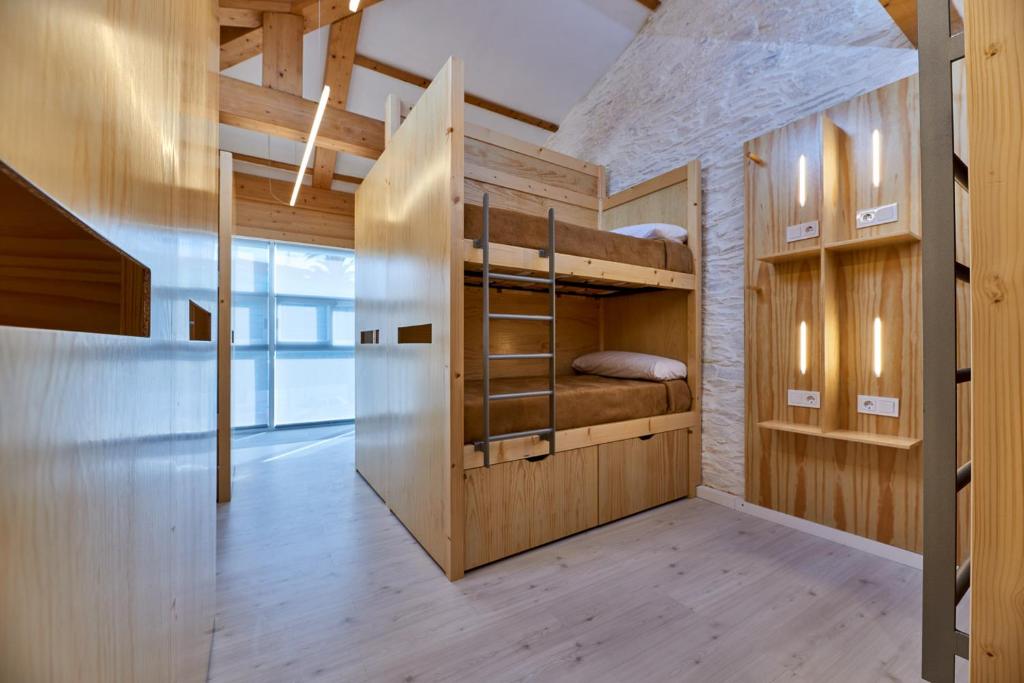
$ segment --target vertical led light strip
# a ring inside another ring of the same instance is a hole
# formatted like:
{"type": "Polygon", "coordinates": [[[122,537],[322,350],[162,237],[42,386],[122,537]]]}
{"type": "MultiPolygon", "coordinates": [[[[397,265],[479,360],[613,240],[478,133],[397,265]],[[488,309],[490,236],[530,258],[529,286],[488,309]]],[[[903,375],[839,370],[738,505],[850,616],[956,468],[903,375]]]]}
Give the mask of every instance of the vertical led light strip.
{"type": "Polygon", "coordinates": [[[801,321],[799,328],[799,367],[801,375],[805,375],[807,370],[807,326],[805,321],[801,321]]]}
{"type": "Polygon", "coordinates": [[[295,205],[315,144],[315,142],[329,98],[330,92],[330,87],[325,85],[322,92],[316,111],[298,172],[289,204],[293,206],[295,205]]]}
{"type": "Polygon", "coordinates": [[[798,198],[800,207],[805,207],[806,203],[806,156],[800,155],[798,163],[798,198]]]}
{"type": "Polygon", "coordinates": [[[881,138],[879,129],[875,129],[872,133],[872,182],[874,187],[877,188],[880,186],[881,176],[881,138]]]}
{"type": "Polygon", "coordinates": [[[882,371],[882,324],[880,318],[876,316],[873,325],[873,370],[876,378],[880,378],[882,371]]]}

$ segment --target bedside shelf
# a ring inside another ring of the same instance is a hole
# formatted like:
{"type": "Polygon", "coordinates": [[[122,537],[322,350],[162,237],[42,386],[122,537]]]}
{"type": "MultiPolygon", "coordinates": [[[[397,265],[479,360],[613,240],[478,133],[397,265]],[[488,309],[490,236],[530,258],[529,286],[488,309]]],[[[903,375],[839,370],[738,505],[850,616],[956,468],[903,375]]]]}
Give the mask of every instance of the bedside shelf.
{"type": "Polygon", "coordinates": [[[799,249],[772,253],[756,257],[760,261],[774,264],[805,260],[815,258],[820,254],[820,247],[816,245],[811,247],[803,247],[799,249]]]}
{"type": "Polygon", "coordinates": [[[765,421],[757,423],[759,427],[772,430],[831,439],[902,450],[909,450],[923,442],[920,438],[885,435],[848,430],[834,430],[825,432],[818,426],[778,421],[765,421]]]}
{"type": "Polygon", "coordinates": [[[825,251],[843,252],[860,250],[892,245],[913,243],[920,242],[920,235],[909,232],[894,233],[862,238],[857,238],[824,244],[825,251]]]}

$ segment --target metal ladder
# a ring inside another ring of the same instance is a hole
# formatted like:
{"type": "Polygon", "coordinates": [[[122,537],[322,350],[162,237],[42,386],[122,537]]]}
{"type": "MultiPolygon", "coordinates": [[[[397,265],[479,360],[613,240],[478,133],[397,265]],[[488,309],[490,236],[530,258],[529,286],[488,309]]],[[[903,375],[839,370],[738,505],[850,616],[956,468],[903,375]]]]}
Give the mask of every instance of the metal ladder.
{"type": "Polygon", "coordinates": [[[957,368],[957,330],[956,281],[970,283],[970,267],[956,260],[954,182],[968,192],[968,167],[954,151],[951,63],[964,58],[964,34],[951,35],[949,0],[919,0],[918,7],[920,82],[922,194],[922,221],[925,229],[922,244],[924,356],[924,444],[923,459],[924,497],[923,502],[924,536],[922,640],[922,678],[933,683],[952,683],[955,678],[955,657],[969,658],[969,635],[956,627],[956,609],[970,588],[970,557],[957,567],[957,494],[971,482],[971,461],[957,468],[957,385],[971,380],[971,367],[957,368]]]}
{"type": "Polygon", "coordinates": [[[555,453],[556,396],[555,392],[556,372],[556,286],[557,280],[555,270],[555,219],[554,209],[548,209],[548,248],[539,251],[540,256],[548,260],[548,277],[491,272],[489,257],[489,194],[485,193],[483,197],[483,219],[481,239],[475,242],[474,246],[482,250],[483,287],[482,292],[483,422],[483,440],[475,443],[475,448],[483,452],[485,468],[491,466],[490,443],[532,436],[541,436],[548,442],[548,456],[555,453]],[[512,320],[545,322],[549,323],[549,353],[523,353],[491,354],[490,349],[490,325],[492,320],[512,320]],[[544,428],[495,435],[490,432],[490,418],[491,402],[505,400],[532,397],[549,397],[549,426],[544,428]],[[490,362],[521,359],[547,359],[549,363],[549,388],[544,390],[490,394],[490,362]],[[490,309],[490,285],[492,281],[505,281],[528,284],[543,284],[549,287],[549,315],[492,313],[490,309]]]}

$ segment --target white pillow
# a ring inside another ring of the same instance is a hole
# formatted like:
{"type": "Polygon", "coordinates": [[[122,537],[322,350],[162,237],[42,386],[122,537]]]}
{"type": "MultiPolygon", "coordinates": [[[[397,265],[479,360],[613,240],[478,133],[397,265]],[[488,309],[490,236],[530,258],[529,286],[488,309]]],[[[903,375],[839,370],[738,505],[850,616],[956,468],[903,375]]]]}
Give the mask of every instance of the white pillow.
{"type": "Polygon", "coordinates": [[[648,223],[622,227],[610,231],[614,233],[645,239],[663,239],[683,243],[687,241],[688,233],[686,229],[678,225],[662,223],[648,223]]]}
{"type": "Polygon", "coordinates": [[[574,360],[572,366],[574,370],[583,373],[616,378],[664,381],[687,378],[687,367],[684,362],[655,355],[622,351],[602,351],[583,355],[574,360]]]}

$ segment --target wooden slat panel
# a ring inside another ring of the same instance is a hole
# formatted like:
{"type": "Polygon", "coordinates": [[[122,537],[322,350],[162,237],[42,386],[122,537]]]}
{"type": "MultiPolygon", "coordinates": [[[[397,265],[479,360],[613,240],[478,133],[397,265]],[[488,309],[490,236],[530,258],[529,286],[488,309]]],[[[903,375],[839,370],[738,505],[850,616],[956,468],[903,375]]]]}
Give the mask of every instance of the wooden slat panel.
{"type": "Polygon", "coordinates": [[[970,216],[972,277],[972,316],[973,456],[972,499],[973,511],[970,675],[972,681],[1018,680],[1024,668],[1024,578],[1024,534],[1024,400],[1024,363],[1020,351],[1024,344],[1024,237],[1020,228],[1024,223],[1024,112],[1019,104],[1024,100],[1024,56],[1020,38],[1024,33],[1024,4],[1016,0],[966,1],[966,30],[971,186],[970,216]]]}
{"type": "Polygon", "coordinates": [[[535,145],[505,134],[497,132],[475,124],[466,124],[466,137],[491,144],[502,148],[514,151],[586,174],[597,177],[603,172],[603,168],[599,165],[580,160],[544,147],[535,145]]]}
{"type": "Polygon", "coordinates": [[[649,438],[638,438],[615,442],[599,446],[598,484],[598,522],[603,524],[670,501],[686,496],[688,491],[688,469],[687,435],[685,431],[672,431],[653,435],[649,438]]]}
{"type": "MultiPolygon", "coordinates": [[[[258,86],[224,76],[220,76],[220,122],[258,132],[305,142],[317,107],[316,103],[300,97],[258,86]]],[[[318,144],[327,148],[373,159],[377,158],[383,149],[383,122],[346,111],[327,109],[323,118],[317,139],[318,144]]]]}
{"type": "Polygon", "coordinates": [[[523,460],[497,465],[491,468],[477,468],[467,472],[465,482],[466,516],[466,568],[472,568],[592,527],[598,524],[598,455],[596,447],[560,452],[536,463],[523,460]]]}
{"type": "Polygon", "coordinates": [[[354,217],[294,207],[238,198],[235,203],[235,218],[234,235],[343,248],[354,248],[354,217]]]}
{"type": "Polygon", "coordinates": [[[541,182],[552,187],[559,188],[590,197],[598,198],[598,179],[593,175],[579,171],[520,152],[468,137],[465,143],[467,164],[541,182]]]}
{"type": "MultiPolygon", "coordinates": [[[[234,153],[233,155],[235,162],[243,162],[297,173],[299,168],[297,165],[238,153],[234,153]]],[[[334,173],[333,180],[356,185],[363,181],[360,177],[334,173]]],[[[313,170],[307,167],[306,172],[307,175],[312,174],[313,170]]]]}
{"type": "Polygon", "coordinates": [[[598,228],[598,215],[596,211],[537,195],[467,178],[465,182],[466,203],[482,206],[482,199],[485,192],[490,194],[490,205],[495,208],[512,210],[534,216],[546,217],[549,208],[555,208],[556,220],[590,228],[598,228]]]}
{"type": "MultiPolygon", "coordinates": [[[[286,206],[293,187],[293,183],[242,173],[235,173],[233,191],[238,199],[255,201],[282,207],[286,206]]],[[[308,209],[347,216],[354,216],[354,195],[350,193],[333,191],[310,187],[304,187],[296,202],[296,208],[308,209]]]]}

